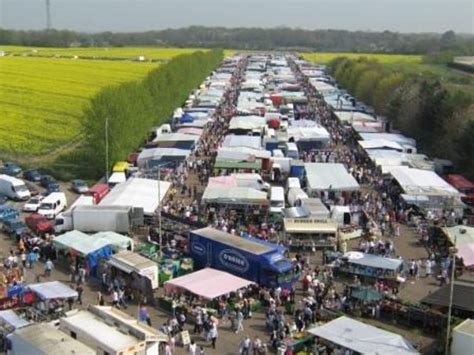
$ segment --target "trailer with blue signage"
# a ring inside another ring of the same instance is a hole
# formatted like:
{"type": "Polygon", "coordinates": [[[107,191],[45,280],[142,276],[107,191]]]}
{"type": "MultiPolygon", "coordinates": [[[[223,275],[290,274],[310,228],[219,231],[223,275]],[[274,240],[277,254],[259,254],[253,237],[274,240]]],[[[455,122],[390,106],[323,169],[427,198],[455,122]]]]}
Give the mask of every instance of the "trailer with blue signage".
{"type": "Polygon", "coordinates": [[[190,232],[189,243],[189,252],[194,261],[194,265],[198,269],[210,267],[224,271],[257,283],[262,286],[274,288],[278,286],[288,290],[298,280],[298,275],[295,274],[293,264],[288,260],[284,254],[286,248],[254,238],[239,237],[210,227],[200,229],[196,230],[190,232]]]}

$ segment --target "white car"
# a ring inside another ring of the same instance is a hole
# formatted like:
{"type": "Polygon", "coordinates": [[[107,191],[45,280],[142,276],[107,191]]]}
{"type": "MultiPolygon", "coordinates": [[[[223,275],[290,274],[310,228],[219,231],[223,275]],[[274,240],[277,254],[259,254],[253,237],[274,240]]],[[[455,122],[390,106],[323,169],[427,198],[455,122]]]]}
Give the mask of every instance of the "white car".
{"type": "Polygon", "coordinates": [[[41,203],[41,202],[44,198],[44,196],[42,196],[38,195],[38,196],[33,197],[28,200],[23,207],[23,211],[28,212],[37,212],[41,203]]]}

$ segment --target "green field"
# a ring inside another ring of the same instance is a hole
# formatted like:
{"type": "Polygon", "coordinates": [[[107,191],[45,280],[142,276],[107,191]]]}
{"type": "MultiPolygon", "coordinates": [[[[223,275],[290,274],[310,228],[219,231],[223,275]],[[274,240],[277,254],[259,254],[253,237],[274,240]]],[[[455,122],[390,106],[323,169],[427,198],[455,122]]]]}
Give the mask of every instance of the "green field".
{"type": "Polygon", "coordinates": [[[371,59],[377,60],[381,63],[405,63],[416,64],[422,62],[422,56],[416,55],[407,55],[385,54],[363,53],[336,53],[303,52],[299,53],[304,59],[320,64],[327,64],[332,60],[338,57],[346,57],[350,59],[356,59],[360,57],[365,57],[371,59]]]}
{"type": "Polygon", "coordinates": [[[52,57],[56,56],[65,57],[70,57],[77,56],[81,58],[99,58],[122,59],[136,59],[140,56],[144,56],[146,60],[168,60],[180,54],[189,54],[194,52],[198,49],[184,48],[170,48],[148,47],[115,47],[111,48],[103,47],[79,48],[44,48],[32,47],[10,46],[0,46],[0,51],[4,51],[8,54],[27,56],[39,56],[52,57]]]}
{"type": "Polygon", "coordinates": [[[22,160],[26,156],[37,156],[50,152],[56,148],[77,141],[80,137],[80,119],[83,108],[91,97],[104,86],[117,84],[126,81],[143,77],[153,68],[157,67],[157,63],[143,63],[43,58],[15,57],[0,57],[0,156],[7,156],[22,160]]]}

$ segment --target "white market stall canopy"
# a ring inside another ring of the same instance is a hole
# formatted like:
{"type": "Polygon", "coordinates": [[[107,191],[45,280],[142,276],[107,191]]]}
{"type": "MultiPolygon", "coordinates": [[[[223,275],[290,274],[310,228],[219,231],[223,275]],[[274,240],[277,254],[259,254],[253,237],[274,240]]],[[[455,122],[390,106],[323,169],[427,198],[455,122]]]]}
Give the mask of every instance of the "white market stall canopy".
{"type": "Polygon", "coordinates": [[[121,183],[125,182],[127,178],[125,173],[123,172],[113,172],[108,181],[109,182],[107,183],[112,185],[121,183]]]}
{"type": "Polygon", "coordinates": [[[390,173],[407,195],[447,196],[451,196],[455,197],[459,196],[459,192],[453,187],[434,172],[433,171],[408,168],[399,168],[390,170],[390,173]]]}
{"type": "MultiPolygon", "coordinates": [[[[144,214],[149,215],[154,214],[159,205],[158,198],[158,180],[139,178],[129,178],[126,182],[116,185],[104,198],[100,203],[101,206],[131,206],[137,208],[143,208],[144,214]]],[[[165,181],[160,181],[160,199],[163,200],[172,183],[165,181]]]]}
{"type": "Polygon", "coordinates": [[[168,293],[178,289],[183,289],[206,299],[211,300],[238,290],[253,284],[253,282],[233,275],[228,273],[210,268],[206,268],[199,271],[165,282],[164,287],[168,293]]]}
{"type": "Polygon", "coordinates": [[[223,147],[217,150],[217,157],[221,159],[228,160],[251,160],[252,156],[255,159],[271,159],[271,152],[267,150],[261,149],[256,149],[248,147],[223,147]]]}
{"type": "Polygon", "coordinates": [[[75,250],[79,255],[85,256],[90,254],[105,247],[110,246],[110,242],[106,240],[99,238],[94,238],[94,237],[79,231],[74,230],[58,236],[53,239],[53,245],[56,249],[67,250],[75,250]]]}
{"type": "Polygon", "coordinates": [[[236,116],[231,119],[229,126],[229,130],[247,130],[260,129],[266,126],[266,118],[259,116],[236,116]]]}
{"type": "Polygon", "coordinates": [[[385,149],[394,150],[402,152],[404,148],[398,143],[397,142],[385,139],[374,139],[372,140],[359,140],[358,142],[361,147],[366,150],[377,149],[385,149]]]}
{"type": "Polygon", "coordinates": [[[322,141],[329,142],[330,138],[329,132],[325,128],[321,126],[308,127],[292,126],[287,127],[287,133],[288,139],[292,139],[296,142],[303,141],[322,141]]]}
{"type": "Polygon", "coordinates": [[[398,259],[389,258],[372,254],[369,254],[355,251],[351,251],[344,254],[343,257],[347,259],[349,263],[355,264],[368,267],[396,271],[402,266],[403,262],[402,260],[398,259]]]}
{"type": "Polygon", "coordinates": [[[231,187],[233,188],[218,186],[208,186],[205,190],[202,199],[203,202],[207,203],[230,204],[264,205],[268,204],[268,197],[267,193],[253,188],[245,187],[231,187]]]}
{"type": "Polygon", "coordinates": [[[73,289],[61,282],[57,281],[50,281],[52,282],[47,282],[29,285],[28,288],[36,294],[39,298],[43,300],[60,299],[74,298],[78,296],[78,293],[73,289]]]}
{"type": "Polygon", "coordinates": [[[362,354],[378,354],[382,355],[389,354],[418,354],[414,347],[406,339],[399,335],[352,319],[344,316],[342,316],[321,326],[307,330],[312,334],[338,345],[362,354]]]}
{"type": "Polygon", "coordinates": [[[239,135],[227,135],[224,140],[223,144],[221,145],[224,147],[247,147],[255,149],[261,149],[261,145],[262,145],[260,137],[253,136],[239,135]]]}
{"type": "Polygon", "coordinates": [[[395,133],[361,133],[360,136],[364,141],[374,140],[389,140],[397,143],[404,147],[409,146],[415,148],[416,148],[416,140],[412,138],[407,137],[401,134],[395,133]]]}
{"type": "Polygon", "coordinates": [[[359,189],[359,185],[353,176],[349,174],[343,164],[335,163],[305,163],[306,178],[308,183],[308,188],[313,191],[354,191],[359,189]]]}

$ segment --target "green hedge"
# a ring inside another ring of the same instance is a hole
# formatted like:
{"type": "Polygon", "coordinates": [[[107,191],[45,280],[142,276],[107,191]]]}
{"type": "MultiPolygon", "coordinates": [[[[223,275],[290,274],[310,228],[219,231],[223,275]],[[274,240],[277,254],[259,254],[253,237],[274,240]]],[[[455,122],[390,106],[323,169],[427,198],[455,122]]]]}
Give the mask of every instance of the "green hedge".
{"type": "Polygon", "coordinates": [[[91,102],[85,110],[82,122],[86,136],[87,163],[91,176],[98,177],[103,175],[105,171],[105,123],[108,118],[109,146],[109,168],[117,161],[125,159],[129,153],[137,149],[145,141],[151,127],[165,122],[177,107],[181,106],[192,90],[198,86],[217,66],[223,58],[223,52],[218,50],[204,52],[200,51],[192,54],[178,56],[168,63],[153,70],[141,81],[128,82],[117,86],[104,88],[92,98],[91,102]]]}

